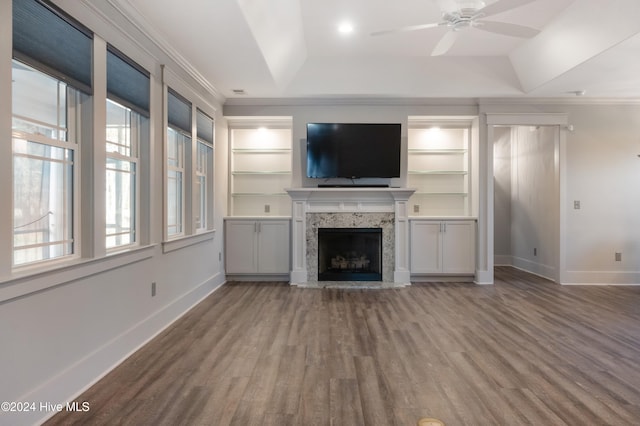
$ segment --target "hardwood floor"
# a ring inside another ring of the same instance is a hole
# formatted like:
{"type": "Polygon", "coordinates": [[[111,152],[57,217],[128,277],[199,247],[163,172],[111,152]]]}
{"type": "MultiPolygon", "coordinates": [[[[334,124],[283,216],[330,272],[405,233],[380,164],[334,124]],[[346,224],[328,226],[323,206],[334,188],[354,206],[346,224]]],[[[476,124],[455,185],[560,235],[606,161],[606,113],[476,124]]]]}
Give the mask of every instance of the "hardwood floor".
{"type": "Polygon", "coordinates": [[[222,287],[76,400],[90,402],[89,413],[59,413],[47,425],[77,424],[186,425],[415,425],[420,417],[436,417],[448,425],[640,425],[640,287],[561,286],[510,268],[497,268],[495,286],[481,286],[465,283],[424,283],[401,289],[376,290],[298,289],[282,283],[230,283],[222,287]]]}

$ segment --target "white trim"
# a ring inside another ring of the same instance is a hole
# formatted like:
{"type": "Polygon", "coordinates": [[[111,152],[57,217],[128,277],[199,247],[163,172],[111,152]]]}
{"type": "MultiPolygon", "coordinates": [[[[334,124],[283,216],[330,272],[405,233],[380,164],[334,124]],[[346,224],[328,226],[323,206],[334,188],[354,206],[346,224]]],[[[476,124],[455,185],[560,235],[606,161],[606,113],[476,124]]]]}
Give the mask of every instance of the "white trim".
{"type": "MultiPolygon", "coordinates": [[[[3,100],[0,104],[0,140],[4,142],[0,144],[0,195],[1,204],[0,211],[0,224],[12,224],[14,212],[13,205],[13,143],[9,143],[12,133],[12,39],[12,1],[0,1],[0,91],[3,95],[3,100]]],[[[0,276],[10,275],[12,269],[13,243],[13,227],[2,225],[0,229],[0,276]]]]}
{"type": "MultiPolygon", "coordinates": [[[[162,80],[163,84],[167,85],[177,92],[183,97],[189,101],[193,110],[192,116],[196,116],[195,112],[197,108],[208,115],[213,119],[219,109],[212,103],[203,97],[199,91],[187,82],[169,66],[163,64],[162,69],[162,80]]],[[[196,134],[196,132],[192,132],[192,134],[196,134]]]]}
{"type": "Polygon", "coordinates": [[[261,127],[267,127],[271,129],[291,129],[293,124],[293,116],[225,116],[229,130],[236,129],[253,129],[261,127]]]}
{"type": "Polygon", "coordinates": [[[174,239],[165,241],[162,243],[163,253],[167,253],[185,248],[194,245],[202,243],[213,239],[215,235],[216,229],[203,231],[197,234],[178,237],[174,239]]]}
{"type": "Polygon", "coordinates": [[[563,285],[608,285],[635,286],[640,285],[640,271],[580,271],[571,270],[565,271],[564,280],[560,283],[563,285]]]}
{"type": "Polygon", "coordinates": [[[533,126],[538,125],[568,125],[568,113],[492,113],[486,112],[486,123],[488,126],[495,125],[529,125],[533,126]]]}
{"type": "Polygon", "coordinates": [[[513,257],[510,255],[494,255],[494,266],[513,266],[513,257]]]}
{"type": "MultiPolygon", "coordinates": [[[[109,5],[119,12],[119,15],[146,37],[146,41],[152,44],[164,54],[165,54],[186,72],[188,76],[210,93],[221,103],[225,101],[224,97],[206,77],[202,74],[187,60],[157,31],[148,22],[144,17],[131,3],[117,0],[105,0],[109,5]]],[[[103,12],[91,3],[87,3],[93,12],[113,27],[117,28],[119,32],[126,35],[129,40],[156,60],[156,62],[162,62],[159,58],[127,32],[110,16],[103,12]]]]}
{"type": "Polygon", "coordinates": [[[0,302],[4,302],[36,292],[105,272],[147,259],[153,256],[155,245],[150,245],[116,253],[93,259],[77,259],[73,261],[62,263],[55,267],[48,264],[46,268],[36,269],[32,268],[22,273],[15,273],[7,279],[0,281],[0,302]]]}
{"type": "Polygon", "coordinates": [[[225,106],[290,106],[357,105],[400,106],[467,106],[476,108],[480,106],[498,106],[521,105],[531,106],[540,105],[640,105],[640,98],[618,98],[560,97],[556,98],[534,97],[511,97],[505,98],[501,97],[489,98],[404,98],[356,97],[344,96],[340,97],[306,98],[249,98],[245,97],[227,98],[224,104],[225,106]]]}
{"type": "Polygon", "coordinates": [[[512,256],[512,266],[516,268],[547,279],[552,281],[556,281],[557,271],[556,267],[552,265],[546,265],[539,263],[520,257],[512,256]]]}
{"type": "Polygon", "coordinates": [[[473,108],[466,114],[460,115],[477,115],[478,100],[475,98],[406,98],[354,97],[344,96],[346,97],[298,98],[227,98],[224,104],[226,106],[322,106],[348,105],[405,106],[409,105],[422,106],[467,106],[473,108]]]}
{"type": "Polygon", "coordinates": [[[494,275],[493,270],[476,270],[475,275],[474,283],[480,285],[492,285],[494,282],[494,275]]]}

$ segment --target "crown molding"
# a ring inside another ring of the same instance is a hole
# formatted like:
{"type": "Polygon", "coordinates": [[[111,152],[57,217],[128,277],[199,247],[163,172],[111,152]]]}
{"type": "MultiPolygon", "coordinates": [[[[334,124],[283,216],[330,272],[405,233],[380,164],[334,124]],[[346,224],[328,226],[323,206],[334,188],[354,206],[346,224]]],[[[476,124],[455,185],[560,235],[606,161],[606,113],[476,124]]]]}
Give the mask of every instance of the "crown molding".
{"type": "Polygon", "coordinates": [[[336,105],[399,106],[466,106],[471,107],[517,105],[640,105],[640,98],[553,98],[515,97],[475,98],[424,98],[402,97],[321,97],[285,97],[281,98],[227,98],[224,106],[313,106],[336,105]]]}
{"type": "MultiPolygon", "coordinates": [[[[147,41],[172,61],[191,79],[203,89],[211,94],[216,101],[223,105],[226,99],[207,78],[202,75],[196,68],[173,47],[160,33],[153,28],[139,11],[127,0],[106,0],[106,3],[116,10],[121,16],[125,20],[143,34],[147,41]]],[[[137,41],[110,16],[100,11],[99,7],[92,5],[90,0],[82,0],[87,4],[107,22],[117,28],[130,39],[161,63],[164,61],[157,57],[161,55],[155,55],[147,48],[137,41]]],[[[197,92],[200,88],[191,87],[197,92]]]]}
{"type": "Polygon", "coordinates": [[[498,97],[494,98],[479,98],[478,103],[479,106],[488,105],[640,105],[640,98],[611,98],[581,97],[520,97],[515,97],[501,98],[498,97]]]}
{"type": "Polygon", "coordinates": [[[227,98],[224,106],[312,106],[335,105],[400,106],[412,105],[421,106],[463,106],[478,107],[478,100],[475,98],[428,98],[396,97],[370,97],[300,97],[264,98],[227,98]]]}

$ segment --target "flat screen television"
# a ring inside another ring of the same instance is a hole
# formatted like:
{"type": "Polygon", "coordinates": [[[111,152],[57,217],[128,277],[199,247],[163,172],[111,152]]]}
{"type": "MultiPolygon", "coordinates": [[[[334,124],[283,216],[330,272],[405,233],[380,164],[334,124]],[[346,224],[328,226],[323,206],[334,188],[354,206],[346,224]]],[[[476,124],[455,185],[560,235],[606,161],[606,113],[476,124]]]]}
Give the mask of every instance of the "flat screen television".
{"type": "Polygon", "coordinates": [[[401,123],[307,123],[307,178],[347,178],[351,179],[366,178],[389,178],[400,177],[401,139],[401,123]]]}

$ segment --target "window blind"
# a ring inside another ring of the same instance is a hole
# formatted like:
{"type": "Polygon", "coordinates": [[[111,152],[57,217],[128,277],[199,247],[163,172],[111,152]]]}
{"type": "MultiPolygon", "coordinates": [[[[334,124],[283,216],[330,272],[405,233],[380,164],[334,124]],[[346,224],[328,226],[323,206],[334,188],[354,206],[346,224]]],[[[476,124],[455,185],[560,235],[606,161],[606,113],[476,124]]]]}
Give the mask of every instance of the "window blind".
{"type": "Polygon", "coordinates": [[[209,143],[209,144],[213,145],[213,131],[214,125],[213,119],[203,112],[198,109],[196,118],[197,124],[197,138],[209,143]]]}
{"type": "Polygon", "coordinates": [[[92,71],[92,32],[51,4],[37,0],[13,0],[13,57],[35,68],[52,75],[85,92],[91,93],[92,71]]]}
{"type": "Polygon", "coordinates": [[[185,99],[170,88],[168,91],[168,124],[189,134],[190,135],[192,131],[191,114],[191,104],[185,99]]]}
{"type": "Polygon", "coordinates": [[[110,45],[107,46],[107,91],[110,98],[135,111],[144,116],[149,117],[150,80],[148,72],[110,45]]]}

